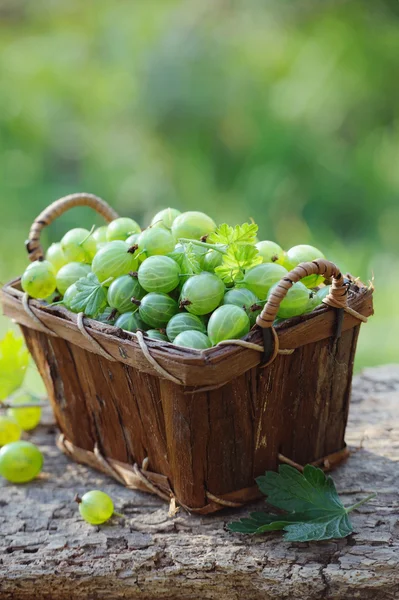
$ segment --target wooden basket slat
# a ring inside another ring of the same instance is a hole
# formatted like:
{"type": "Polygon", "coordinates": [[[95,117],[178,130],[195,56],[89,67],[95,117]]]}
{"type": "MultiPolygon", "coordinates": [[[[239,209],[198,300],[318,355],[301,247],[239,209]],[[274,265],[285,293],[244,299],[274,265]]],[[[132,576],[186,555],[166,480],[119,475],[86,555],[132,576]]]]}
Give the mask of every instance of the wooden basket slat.
{"type": "Polygon", "coordinates": [[[152,376],[146,373],[141,373],[135,369],[129,368],[130,378],[133,383],[141,417],[143,437],[145,438],[147,447],[147,455],[151,470],[170,476],[170,466],[168,458],[166,435],[165,422],[160,395],[160,381],[158,376],[152,376]]]}
{"type": "MultiPolygon", "coordinates": [[[[261,362],[261,356],[259,352],[232,346],[223,346],[207,350],[200,353],[178,348],[171,345],[165,346],[153,340],[146,340],[155,360],[165,369],[189,387],[219,385],[227,382],[233,373],[238,376],[261,362]]],[[[305,316],[298,323],[294,320],[291,327],[278,327],[280,349],[293,349],[325,339],[334,335],[336,324],[336,314],[334,310],[322,308],[313,315],[305,316]]],[[[159,376],[157,372],[144,356],[134,335],[129,339],[123,339],[117,336],[115,328],[110,328],[91,320],[87,320],[90,333],[115,359],[151,375],[159,376]]],[[[40,309],[40,319],[59,336],[91,352],[97,352],[95,348],[79,331],[76,324],[76,315],[57,307],[45,309],[36,302],[32,302],[33,307],[40,309]]],[[[14,296],[18,282],[14,282],[14,287],[8,286],[1,291],[4,313],[21,325],[38,330],[39,326],[24,312],[20,295],[14,296]]],[[[368,317],[373,311],[371,289],[364,287],[351,299],[350,306],[368,317]]],[[[342,331],[350,330],[358,324],[357,319],[345,312],[342,331]]],[[[262,343],[261,333],[257,330],[250,335],[250,340],[256,343],[262,343]]]]}
{"type": "MultiPolygon", "coordinates": [[[[318,419],[313,419],[309,435],[316,440],[314,451],[318,456],[330,454],[336,449],[343,447],[346,425],[348,417],[351,386],[356,349],[360,328],[360,324],[344,333],[336,345],[335,353],[330,352],[329,368],[324,370],[325,386],[329,379],[331,392],[329,399],[325,404],[325,410],[320,412],[318,419]]],[[[319,403],[323,408],[323,397],[319,403]]],[[[321,368],[325,363],[321,361],[321,368]]]]}
{"type": "MultiPolygon", "coordinates": [[[[278,463],[277,454],[281,451],[284,438],[290,435],[290,423],[286,421],[291,413],[293,404],[291,376],[294,372],[295,365],[300,365],[301,357],[301,348],[291,355],[279,356],[269,367],[259,370],[257,377],[257,398],[255,429],[254,464],[254,477],[269,469],[275,469],[278,463]]],[[[290,458],[289,438],[284,446],[290,458]]]]}
{"type": "Polygon", "coordinates": [[[75,370],[74,364],[71,360],[68,342],[59,338],[51,338],[45,334],[26,327],[21,327],[27,346],[34,359],[47,390],[58,426],[68,439],[77,446],[85,450],[92,450],[95,442],[90,418],[84,405],[84,397],[75,370]]]}
{"type": "Polygon", "coordinates": [[[206,479],[207,451],[209,438],[208,393],[201,393],[189,395],[184,394],[183,388],[166,380],[161,380],[161,397],[166,429],[168,456],[171,471],[173,475],[173,486],[177,497],[184,498],[186,506],[199,507],[206,505],[206,479]]]}
{"type": "Polygon", "coordinates": [[[259,372],[257,395],[259,402],[256,426],[255,457],[255,477],[266,469],[275,469],[278,463],[278,452],[301,464],[305,464],[335,451],[343,447],[354,355],[357,338],[357,332],[350,331],[344,333],[335,345],[332,339],[323,340],[313,345],[304,346],[291,355],[278,357],[271,366],[259,372]],[[342,381],[342,385],[330,384],[338,376],[342,381]],[[337,411],[341,413],[341,419],[333,418],[337,411]]]}
{"type": "Polygon", "coordinates": [[[117,363],[113,364],[110,370],[110,362],[97,355],[83,351],[88,359],[82,375],[89,371],[90,375],[88,379],[90,383],[91,397],[94,401],[94,406],[88,401],[88,407],[92,406],[93,411],[97,413],[97,430],[101,427],[101,436],[100,443],[104,440],[101,449],[105,456],[109,456],[112,450],[107,447],[108,439],[116,438],[118,457],[115,449],[113,455],[117,461],[130,463],[144,459],[145,452],[138,443],[137,428],[133,420],[129,407],[134,404],[134,400],[126,388],[126,381],[123,371],[123,367],[117,363]]]}
{"type": "MultiPolygon", "coordinates": [[[[126,433],[125,436],[130,442],[134,459],[140,466],[144,459],[151,456],[151,470],[160,465],[168,467],[166,457],[166,451],[164,443],[164,436],[154,435],[154,429],[149,421],[147,398],[147,388],[149,381],[147,374],[135,374],[134,370],[130,367],[121,363],[113,364],[115,377],[114,377],[118,390],[119,403],[120,411],[126,433]],[[142,384],[144,392],[141,391],[140,386],[142,384]]],[[[170,472],[166,470],[167,475],[170,472]]]]}
{"type": "Polygon", "coordinates": [[[239,489],[250,486],[253,482],[252,474],[253,468],[253,419],[248,375],[244,374],[227,384],[223,388],[209,392],[209,421],[212,425],[208,447],[208,463],[207,474],[208,490],[217,495],[222,495],[234,489],[239,489]]]}
{"type": "Polygon", "coordinates": [[[129,463],[133,458],[124,433],[123,423],[120,415],[116,393],[117,387],[114,370],[109,367],[110,363],[97,355],[86,351],[73,344],[68,344],[70,353],[74,360],[75,368],[84,399],[86,411],[91,420],[94,437],[101,452],[105,456],[111,456],[120,462],[129,463]]]}
{"type": "Polygon", "coordinates": [[[141,465],[143,461],[148,455],[148,442],[142,422],[137,396],[130,377],[130,368],[120,362],[113,364],[113,384],[110,386],[117,405],[124,434],[124,439],[127,445],[129,453],[134,461],[141,465]]]}

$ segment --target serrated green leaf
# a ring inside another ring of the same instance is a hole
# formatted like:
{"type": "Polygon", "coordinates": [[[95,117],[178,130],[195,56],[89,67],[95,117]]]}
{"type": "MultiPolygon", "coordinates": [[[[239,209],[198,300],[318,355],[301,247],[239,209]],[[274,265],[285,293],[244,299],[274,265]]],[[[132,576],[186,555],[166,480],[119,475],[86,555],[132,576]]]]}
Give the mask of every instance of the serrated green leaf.
{"type": "Polygon", "coordinates": [[[344,538],[353,532],[353,528],[347,513],[343,512],[342,514],[325,518],[321,518],[311,520],[287,524],[284,528],[284,540],[298,542],[315,541],[344,538]]]}
{"type": "Polygon", "coordinates": [[[280,465],[278,473],[268,472],[256,480],[260,489],[267,497],[267,502],[278,509],[286,511],[282,514],[253,513],[248,517],[227,526],[231,531],[243,533],[263,533],[268,531],[285,530],[284,538],[288,541],[302,542],[341,538],[345,537],[354,531],[348,516],[349,512],[364,502],[369,500],[372,496],[365,499],[353,506],[345,508],[339,498],[332,478],[326,475],[322,470],[310,465],[305,466],[303,474],[289,465],[280,465]]]}
{"type": "Polygon", "coordinates": [[[310,518],[323,517],[327,512],[344,510],[331,477],[326,475],[322,470],[310,465],[305,466],[303,474],[296,469],[288,465],[280,465],[278,473],[270,472],[256,479],[259,489],[266,495],[269,504],[283,510],[307,513],[310,518]]]}
{"type": "Polygon", "coordinates": [[[249,244],[256,244],[256,237],[258,230],[258,225],[254,223],[245,223],[240,226],[236,225],[234,229],[234,234],[232,242],[240,244],[242,243],[249,244]]]}
{"type": "Polygon", "coordinates": [[[245,223],[241,226],[237,225],[234,228],[226,224],[222,224],[217,228],[215,232],[210,233],[207,239],[208,243],[217,244],[229,245],[234,243],[241,244],[243,243],[248,244],[256,244],[256,235],[259,227],[254,223],[245,223]]]}
{"type": "Polygon", "coordinates": [[[95,318],[104,310],[107,305],[107,291],[103,283],[100,283],[97,277],[93,273],[89,273],[86,277],[79,279],[76,283],[76,285],[78,292],[71,302],[71,308],[77,312],[83,312],[90,317],[95,318]]]}
{"type": "Polygon", "coordinates": [[[196,254],[193,248],[193,244],[189,243],[184,244],[184,252],[173,252],[167,255],[178,263],[180,268],[181,274],[189,276],[201,273],[202,270],[199,259],[198,254],[196,254]]]}
{"type": "Polygon", "coordinates": [[[215,268],[215,273],[226,283],[234,282],[238,278],[242,278],[245,271],[261,263],[263,259],[262,259],[257,248],[249,244],[244,244],[240,245],[235,243],[230,245],[223,257],[223,263],[215,268]]]}
{"type": "Polygon", "coordinates": [[[185,246],[185,253],[186,261],[188,266],[191,271],[191,274],[198,274],[202,272],[202,270],[198,254],[195,253],[192,242],[185,246]]]}
{"type": "Polygon", "coordinates": [[[208,235],[207,242],[214,244],[221,244],[226,245],[231,244],[234,233],[233,227],[230,226],[224,223],[218,226],[216,230],[208,235]]]}
{"type": "Polygon", "coordinates": [[[228,529],[235,532],[246,533],[261,533],[268,531],[283,529],[286,525],[292,522],[292,519],[288,519],[280,520],[283,518],[275,514],[271,514],[260,512],[255,513],[251,513],[249,517],[243,518],[239,521],[228,524],[228,529]]]}
{"type": "Polygon", "coordinates": [[[10,329],[0,342],[0,401],[4,400],[19,388],[22,384],[24,380],[27,367],[29,363],[29,354],[24,344],[23,338],[17,336],[10,329]]]}

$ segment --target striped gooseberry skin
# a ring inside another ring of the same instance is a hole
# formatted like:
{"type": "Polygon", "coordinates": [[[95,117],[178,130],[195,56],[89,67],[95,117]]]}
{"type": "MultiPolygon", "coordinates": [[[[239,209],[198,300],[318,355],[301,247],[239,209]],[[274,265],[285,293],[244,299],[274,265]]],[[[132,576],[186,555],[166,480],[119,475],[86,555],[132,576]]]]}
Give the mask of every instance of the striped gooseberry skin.
{"type": "Polygon", "coordinates": [[[256,295],[248,289],[243,287],[244,288],[235,288],[227,291],[224,297],[223,302],[224,305],[228,304],[232,304],[239,307],[244,309],[249,317],[251,326],[255,324],[257,315],[260,314],[262,307],[258,305],[260,301],[256,295]]]}
{"type": "MultiPolygon", "coordinates": [[[[302,244],[304,245],[298,245],[291,248],[286,252],[284,265],[290,270],[294,268],[299,264],[303,262],[310,262],[319,258],[325,258],[324,254],[319,249],[312,246],[302,244]]],[[[322,275],[315,274],[304,277],[300,282],[309,288],[314,288],[323,282],[324,278],[322,275]]]]}
{"type": "Polygon", "coordinates": [[[175,289],[179,284],[180,269],[178,264],[171,258],[167,256],[157,255],[149,256],[140,266],[138,272],[138,280],[142,288],[148,292],[156,292],[167,293],[175,289]]]}
{"type": "Polygon", "coordinates": [[[282,265],[275,263],[262,263],[252,268],[245,273],[244,282],[245,287],[251,291],[261,300],[265,300],[270,288],[288,274],[288,272],[282,265]]]}
{"type": "Polygon", "coordinates": [[[330,292],[331,290],[331,285],[327,285],[319,289],[316,293],[321,302],[325,299],[330,292]]]}
{"type": "Polygon", "coordinates": [[[223,254],[216,250],[209,250],[203,257],[202,262],[202,266],[204,270],[210,272],[214,272],[216,267],[222,263],[223,258],[223,254]]]}
{"type": "Polygon", "coordinates": [[[117,240],[108,243],[101,248],[96,254],[92,263],[92,270],[101,283],[112,278],[117,278],[130,272],[136,271],[138,264],[138,259],[130,251],[129,245],[125,241],[117,240]]]}
{"type": "Polygon", "coordinates": [[[140,235],[140,233],[135,233],[131,235],[125,240],[129,247],[136,245],[137,245],[138,239],[140,235]]]}
{"type": "Polygon", "coordinates": [[[46,260],[52,264],[57,273],[61,267],[65,265],[68,261],[65,257],[61,247],[61,242],[57,243],[52,243],[47,250],[47,251],[45,256],[46,260]]]}
{"type": "Polygon", "coordinates": [[[307,314],[311,312],[316,309],[316,308],[322,304],[322,299],[317,293],[313,293],[311,292],[309,296],[309,298],[307,306],[305,312],[304,310],[304,314],[307,314]]]}
{"type": "Polygon", "coordinates": [[[112,282],[108,290],[107,299],[108,303],[111,308],[116,309],[121,314],[128,312],[134,312],[138,307],[130,301],[132,298],[139,299],[143,298],[146,292],[139,283],[138,279],[132,275],[124,275],[119,277],[112,282]]]}
{"type": "Polygon", "coordinates": [[[187,312],[183,312],[177,314],[172,317],[168,323],[166,329],[166,333],[169,339],[172,343],[176,336],[185,331],[192,330],[199,331],[206,334],[206,327],[201,319],[197,316],[187,312]]]}
{"type": "Polygon", "coordinates": [[[137,308],[135,312],[127,312],[119,316],[115,323],[115,327],[118,327],[124,330],[134,333],[139,329],[142,330],[147,330],[147,325],[141,318],[137,312],[137,308]]]}
{"type": "MultiPolygon", "coordinates": [[[[277,317],[285,319],[303,314],[307,310],[310,295],[310,291],[301,281],[293,284],[282,301],[280,303],[279,308],[277,313],[277,317]]],[[[277,284],[271,288],[269,292],[268,297],[273,293],[277,286],[277,284]]]]}
{"type": "Polygon", "coordinates": [[[106,234],[106,238],[108,242],[119,240],[125,241],[130,235],[141,232],[141,229],[137,222],[130,218],[126,217],[121,217],[114,220],[108,225],[106,234]]]}
{"type": "Polygon", "coordinates": [[[70,285],[65,292],[63,299],[63,303],[66,308],[72,312],[74,312],[71,306],[71,304],[78,292],[78,290],[75,282],[74,284],[70,285]]]}
{"type": "Polygon", "coordinates": [[[282,264],[284,256],[284,252],[282,248],[276,243],[272,241],[267,240],[256,243],[255,247],[258,249],[259,253],[262,257],[264,263],[277,263],[282,264]]]}
{"type": "Polygon", "coordinates": [[[137,241],[138,246],[140,251],[145,252],[146,256],[159,255],[164,255],[173,251],[175,245],[175,241],[170,231],[163,227],[150,227],[141,233],[137,241]]]}
{"type": "Polygon", "coordinates": [[[174,345],[189,348],[200,350],[210,348],[212,345],[210,341],[208,336],[204,333],[196,330],[186,330],[177,335],[173,342],[174,345]]]}
{"type": "Polygon", "coordinates": [[[74,262],[91,263],[97,251],[97,244],[90,231],[84,228],[74,228],[66,233],[61,240],[61,249],[67,263],[74,262]]]}
{"type": "Polygon", "coordinates": [[[56,288],[56,272],[52,263],[46,260],[41,261],[36,261],[29,264],[21,278],[22,289],[32,297],[34,298],[41,299],[46,298],[55,292],[56,288]]]}
{"type": "Polygon", "coordinates": [[[178,306],[176,301],[166,294],[161,293],[149,292],[141,301],[139,307],[139,313],[144,322],[152,328],[156,328],[156,329],[165,327],[168,322],[178,311],[178,306]]]}
{"type": "Polygon", "coordinates": [[[182,213],[174,219],[172,226],[172,233],[177,241],[180,238],[187,238],[199,240],[201,237],[210,233],[216,229],[216,223],[209,216],[202,212],[196,211],[188,211],[182,213]]]}
{"type": "Polygon", "coordinates": [[[92,236],[95,241],[97,245],[97,250],[104,246],[103,245],[107,243],[107,226],[102,226],[100,227],[99,227],[94,231],[92,236]]]}
{"type": "Polygon", "coordinates": [[[169,340],[167,336],[159,330],[157,329],[150,329],[146,331],[146,336],[149,338],[160,341],[164,341],[169,342],[169,340]]]}
{"type": "Polygon", "coordinates": [[[43,464],[43,455],[35,445],[30,442],[22,440],[18,440],[11,443],[7,444],[0,449],[0,476],[12,483],[25,483],[32,480],[38,475],[42,468],[43,464]]]}
{"type": "Polygon", "coordinates": [[[220,341],[232,339],[239,339],[246,335],[250,329],[250,320],[244,309],[234,305],[226,304],[216,309],[209,319],[207,332],[212,345],[217,345],[220,341]]]}
{"type": "Polygon", "coordinates": [[[80,278],[84,278],[89,274],[91,270],[89,265],[82,263],[76,262],[72,262],[63,266],[58,272],[56,276],[56,280],[57,288],[61,295],[64,295],[68,288],[73,284],[77,282],[80,278]]]}
{"type": "Polygon", "coordinates": [[[194,275],[187,280],[183,286],[180,298],[180,306],[185,308],[189,312],[196,315],[204,315],[209,313],[216,309],[222,301],[225,291],[225,287],[222,281],[216,275],[206,272],[204,272],[198,275],[194,275]]]}
{"type": "Polygon", "coordinates": [[[151,222],[151,226],[163,226],[169,229],[171,228],[174,221],[182,212],[177,209],[168,207],[168,208],[162,210],[155,214],[151,222]]]}

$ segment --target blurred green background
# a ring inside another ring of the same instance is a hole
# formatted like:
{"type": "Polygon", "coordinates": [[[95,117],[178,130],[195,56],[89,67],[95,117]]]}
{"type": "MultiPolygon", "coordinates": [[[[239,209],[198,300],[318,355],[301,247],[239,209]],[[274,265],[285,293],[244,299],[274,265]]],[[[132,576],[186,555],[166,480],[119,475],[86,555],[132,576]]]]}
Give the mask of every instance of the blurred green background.
{"type": "MultiPolygon", "coordinates": [[[[398,0],[373,2],[336,0],[216,0],[156,1],[0,0],[0,165],[1,251],[0,278],[3,282],[21,273],[27,261],[23,245],[31,222],[44,207],[59,196],[76,191],[90,191],[103,197],[124,215],[130,215],[145,225],[156,210],[168,206],[206,211],[219,222],[240,223],[252,217],[260,226],[260,239],[274,239],[286,249],[298,243],[314,243],[343,268],[366,281],[374,279],[376,315],[362,328],[356,367],[398,361],[399,315],[396,305],[399,292],[399,83],[399,5],[398,0]]],[[[99,223],[89,211],[76,209],[55,223],[46,234],[45,244],[59,239],[68,228],[99,223]]],[[[2,332],[9,325],[2,316],[0,327],[2,332]]]]}

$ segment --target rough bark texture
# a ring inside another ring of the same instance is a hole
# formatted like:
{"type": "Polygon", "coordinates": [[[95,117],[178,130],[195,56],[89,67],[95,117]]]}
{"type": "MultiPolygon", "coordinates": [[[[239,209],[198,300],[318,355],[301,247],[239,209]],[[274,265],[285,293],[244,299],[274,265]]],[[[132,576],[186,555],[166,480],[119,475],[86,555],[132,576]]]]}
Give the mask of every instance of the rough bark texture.
{"type": "Polygon", "coordinates": [[[227,533],[225,523],[263,505],[261,500],[244,510],[230,510],[211,517],[192,516],[180,511],[175,518],[169,518],[166,505],[155,497],[126,489],[94,471],[70,462],[54,445],[55,428],[49,421],[32,435],[32,440],[40,445],[45,455],[45,472],[41,479],[21,487],[0,482],[0,600],[36,599],[40,600],[103,599],[224,600],[322,600],[344,600],[359,599],[388,600],[399,598],[399,529],[398,525],[399,431],[399,365],[367,370],[354,381],[350,419],[346,439],[351,446],[362,446],[333,475],[345,504],[352,504],[373,490],[378,491],[378,497],[351,514],[356,533],[345,540],[302,544],[285,543],[279,533],[256,537],[227,533]],[[125,520],[116,519],[103,527],[91,527],[82,521],[72,497],[91,489],[102,489],[113,497],[118,511],[124,513],[125,520]]]}

